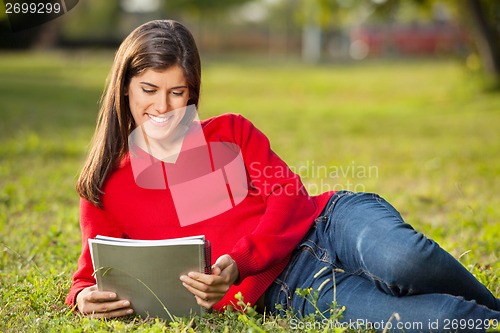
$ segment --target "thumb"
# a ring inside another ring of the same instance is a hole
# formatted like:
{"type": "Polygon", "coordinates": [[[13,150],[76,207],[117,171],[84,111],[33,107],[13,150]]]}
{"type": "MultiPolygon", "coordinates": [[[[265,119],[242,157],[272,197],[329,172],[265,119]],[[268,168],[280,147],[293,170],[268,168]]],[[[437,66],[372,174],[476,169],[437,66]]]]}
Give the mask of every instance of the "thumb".
{"type": "Polygon", "coordinates": [[[222,271],[233,263],[233,261],[231,257],[229,255],[225,254],[225,255],[220,256],[216,261],[212,267],[212,273],[215,275],[220,275],[220,274],[222,271]]]}
{"type": "Polygon", "coordinates": [[[222,270],[221,269],[217,264],[213,264],[215,265],[212,265],[211,270],[212,275],[214,275],[219,276],[220,275],[222,270]]]}

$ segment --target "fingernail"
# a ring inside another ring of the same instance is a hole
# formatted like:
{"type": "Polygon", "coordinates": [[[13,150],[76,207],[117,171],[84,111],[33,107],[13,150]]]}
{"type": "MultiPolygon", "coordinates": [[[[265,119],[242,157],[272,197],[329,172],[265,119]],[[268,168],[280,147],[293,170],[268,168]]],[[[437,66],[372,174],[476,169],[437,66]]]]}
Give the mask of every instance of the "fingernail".
{"type": "Polygon", "coordinates": [[[132,314],[133,313],[133,309],[129,309],[125,312],[128,314],[132,314]]]}
{"type": "Polygon", "coordinates": [[[181,275],[180,278],[181,281],[183,281],[187,278],[186,277],[185,275],[181,275]]]}
{"type": "Polygon", "coordinates": [[[114,293],[110,293],[109,296],[109,298],[116,298],[116,294],[114,293]]]}
{"type": "Polygon", "coordinates": [[[130,306],[130,302],[128,301],[124,301],[123,304],[124,307],[126,307],[130,306]]]}

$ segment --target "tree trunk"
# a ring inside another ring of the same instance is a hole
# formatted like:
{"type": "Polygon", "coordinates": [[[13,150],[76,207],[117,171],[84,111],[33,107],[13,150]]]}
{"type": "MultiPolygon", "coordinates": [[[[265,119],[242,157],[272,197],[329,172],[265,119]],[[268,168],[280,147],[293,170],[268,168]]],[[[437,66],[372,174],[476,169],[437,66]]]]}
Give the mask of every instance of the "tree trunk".
{"type": "Polygon", "coordinates": [[[483,65],[486,72],[489,75],[495,80],[497,85],[500,85],[500,33],[495,30],[494,22],[489,22],[484,4],[479,0],[465,0],[465,14],[468,18],[472,26],[473,37],[483,65]]]}

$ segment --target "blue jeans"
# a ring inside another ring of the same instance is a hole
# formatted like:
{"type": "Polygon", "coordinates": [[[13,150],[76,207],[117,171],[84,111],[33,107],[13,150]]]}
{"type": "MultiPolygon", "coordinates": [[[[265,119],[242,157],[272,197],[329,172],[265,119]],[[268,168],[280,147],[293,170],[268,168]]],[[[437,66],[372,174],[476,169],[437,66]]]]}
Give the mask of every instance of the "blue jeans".
{"type": "Polygon", "coordinates": [[[268,289],[265,296],[266,311],[282,314],[284,310],[290,309],[300,317],[315,312],[315,308],[303,297],[295,293],[297,288],[311,288],[319,293],[317,305],[327,318],[333,301],[340,307],[346,306],[341,320],[342,324],[355,329],[364,327],[382,331],[389,327],[390,331],[419,332],[482,331],[489,325],[498,325],[500,318],[500,301],[454,258],[435,243],[404,222],[400,214],[389,204],[376,194],[341,191],[334,194],[322,214],[315,221],[308,234],[296,249],[287,267],[268,289]]]}

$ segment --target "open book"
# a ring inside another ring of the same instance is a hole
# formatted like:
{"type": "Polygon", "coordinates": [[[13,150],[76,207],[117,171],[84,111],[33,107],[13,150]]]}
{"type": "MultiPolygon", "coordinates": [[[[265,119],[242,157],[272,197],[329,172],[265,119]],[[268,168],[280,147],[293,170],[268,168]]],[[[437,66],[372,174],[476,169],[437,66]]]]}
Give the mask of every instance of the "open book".
{"type": "Polygon", "coordinates": [[[144,317],[158,317],[173,321],[173,316],[188,316],[202,313],[202,309],[196,302],[195,298],[182,284],[178,277],[191,271],[210,273],[210,246],[203,236],[198,236],[161,240],[136,240],[99,236],[88,240],[97,282],[98,289],[102,291],[111,291],[116,293],[120,299],[128,299],[135,312],[144,317]]]}

